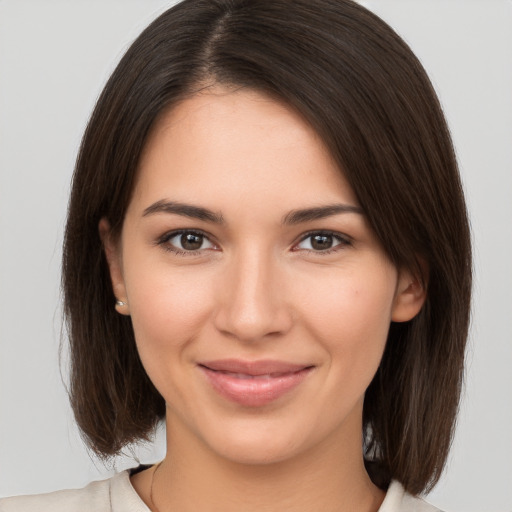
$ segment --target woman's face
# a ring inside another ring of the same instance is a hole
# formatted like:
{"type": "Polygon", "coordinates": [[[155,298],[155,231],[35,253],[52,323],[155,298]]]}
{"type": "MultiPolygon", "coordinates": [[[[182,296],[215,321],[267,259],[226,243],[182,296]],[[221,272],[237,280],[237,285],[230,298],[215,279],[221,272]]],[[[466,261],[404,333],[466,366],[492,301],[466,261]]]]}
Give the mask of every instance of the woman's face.
{"type": "Polygon", "coordinates": [[[216,87],[179,103],[157,123],[142,156],[138,178],[118,242],[108,239],[108,224],[103,220],[99,227],[105,242],[115,295],[129,304],[118,308],[119,313],[131,315],[138,349],[146,371],[167,403],[167,427],[176,443],[192,443],[228,459],[252,463],[272,462],[290,458],[322,443],[355,443],[360,452],[362,406],[364,394],[381,360],[391,320],[408,320],[421,308],[422,292],[408,273],[400,272],[391,264],[369,226],[355,196],[317,135],[296,113],[280,103],[251,90],[233,90],[216,87]]]}

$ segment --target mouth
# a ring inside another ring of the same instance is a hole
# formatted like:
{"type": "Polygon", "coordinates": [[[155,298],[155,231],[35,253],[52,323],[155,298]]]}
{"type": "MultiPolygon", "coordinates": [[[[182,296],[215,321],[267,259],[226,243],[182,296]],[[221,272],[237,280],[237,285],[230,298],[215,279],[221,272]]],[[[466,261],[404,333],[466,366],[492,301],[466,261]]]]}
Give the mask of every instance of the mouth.
{"type": "Polygon", "coordinates": [[[265,360],[252,362],[236,360],[218,360],[201,363],[198,366],[213,389],[224,398],[243,406],[252,407],[259,407],[270,403],[289,393],[300,385],[315,367],[311,365],[299,365],[281,361],[265,360]]]}

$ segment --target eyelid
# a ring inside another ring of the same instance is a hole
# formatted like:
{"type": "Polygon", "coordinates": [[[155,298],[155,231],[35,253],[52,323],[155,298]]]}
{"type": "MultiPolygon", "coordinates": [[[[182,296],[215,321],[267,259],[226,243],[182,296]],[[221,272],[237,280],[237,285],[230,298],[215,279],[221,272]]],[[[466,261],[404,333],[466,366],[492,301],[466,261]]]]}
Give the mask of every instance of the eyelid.
{"type": "Polygon", "coordinates": [[[167,251],[177,254],[190,256],[197,255],[206,250],[211,250],[212,248],[192,250],[185,250],[171,245],[168,242],[175,237],[184,234],[188,233],[202,236],[211,243],[215,249],[218,245],[210,234],[200,229],[183,228],[181,229],[171,230],[158,237],[154,244],[163,247],[167,251]]]}
{"type": "MultiPolygon", "coordinates": [[[[344,233],[328,230],[317,229],[302,234],[297,242],[292,245],[292,251],[304,251],[315,254],[324,255],[340,250],[344,247],[352,245],[352,238],[344,233]],[[300,243],[316,235],[330,236],[336,239],[339,243],[333,247],[322,250],[302,249],[296,248],[300,243]]],[[[183,228],[169,231],[157,238],[155,245],[161,246],[166,250],[175,254],[191,256],[197,255],[206,250],[211,250],[212,248],[192,250],[184,250],[167,243],[175,237],[183,234],[188,233],[202,236],[212,244],[214,249],[218,249],[218,245],[212,235],[200,229],[183,228]]]]}
{"type": "Polygon", "coordinates": [[[353,241],[351,237],[345,234],[339,232],[328,230],[313,230],[306,233],[302,234],[300,238],[293,246],[292,250],[297,251],[301,250],[315,254],[324,255],[339,250],[344,247],[352,245],[353,241]],[[300,243],[315,235],[326,236],[331,236],[340,242],[340,243],[331,248],[323,250],[299,249],[296,248],[300,243]]]}

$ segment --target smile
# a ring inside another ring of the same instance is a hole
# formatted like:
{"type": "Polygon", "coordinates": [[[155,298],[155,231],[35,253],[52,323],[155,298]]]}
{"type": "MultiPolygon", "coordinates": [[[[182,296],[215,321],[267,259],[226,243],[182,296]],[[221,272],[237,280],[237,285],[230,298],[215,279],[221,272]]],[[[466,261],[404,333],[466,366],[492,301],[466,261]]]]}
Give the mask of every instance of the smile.
{"type": "Polygon", "coordinates": [[[307,376],[314,366],[297,365],[278,361],[267,361],[247,362],[236,360],[222,360],[202,363],[198,365],[213,389],[223,397],[231,401],[247,407],[258,407],[271,403],[296,388],[307,376]]]}

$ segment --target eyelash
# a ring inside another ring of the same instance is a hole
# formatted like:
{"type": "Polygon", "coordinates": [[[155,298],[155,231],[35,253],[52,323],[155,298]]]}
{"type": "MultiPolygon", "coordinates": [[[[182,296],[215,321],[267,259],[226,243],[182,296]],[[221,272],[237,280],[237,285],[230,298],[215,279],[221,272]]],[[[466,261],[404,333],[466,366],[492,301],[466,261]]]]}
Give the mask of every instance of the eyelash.
{"type": "Polygon", "coordinates": [[[157,240],[157,245],[162,246],[164,250],[175,254],[179,256],[195,256],[200,254],[202,250],[196,250],[186,251],[172,246],[168,244],[170,240],[177,236],[185,234],[190,234],[203,237],[210,241],[210,236],[204,232],[200,230],[187,230],[186,229],[169,232],[165,234],[157,240]]]}
{"type": "Polygon", "coordinates": [[[303,249],[310,253],[314,253],[316,255],[326,256],[333,253],[337,252],[341,250],[345,247],[352,245],[351,239],[347,236],[336,232],[325,230],[321,230],[319,231],[311,231],[304,234],[296,245],[297,245],[314,236],[328,236],[333,238],[339,243],[333,247],[323,250],[317,250],[303,249]]]}
{"type": "MultiPolygon", "coordinates": [[[[162,246],[164,250],[171,252],[179,256],[198,256],[204,249],[185,251],[168,244],[169,241],[177,236],[185,234],[189,234],[203,237],[212,243],[208,234],[200,230],[176,230],[165,234],[157,240],[156,245],[162,246]]],[[[321,230],[319,231],[312,231],[304,234],[300,240],[294,245],[297,245],[314,236],[327,236],[332,237],[339,243],[331,248],[323,250],[318,250],[302,249],[308,252],[323,256],[331,254],[340,250],[348,246],[352,245],[350,238],[345,235],[331,231],[321,230]]],[[[296,251],[301,249],[293,249],[296,251]]]]}

